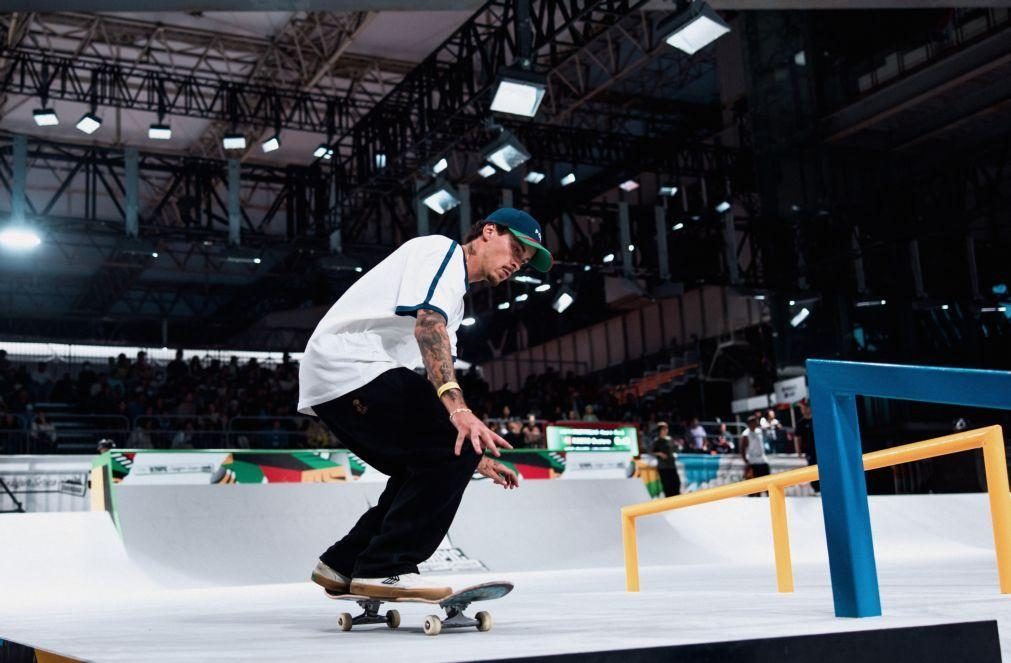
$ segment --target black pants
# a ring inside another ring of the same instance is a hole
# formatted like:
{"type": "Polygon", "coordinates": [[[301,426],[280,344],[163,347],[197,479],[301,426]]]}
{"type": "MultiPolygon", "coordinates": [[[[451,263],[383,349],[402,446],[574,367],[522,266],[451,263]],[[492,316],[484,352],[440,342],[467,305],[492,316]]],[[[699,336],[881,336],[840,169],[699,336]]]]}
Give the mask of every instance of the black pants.
{"type": "Polygon", "coordinates": [[[315,412],[345,446],[367,463],[390,477],[376,505],[366,512],[348,534],[321,555],[320,560],[338,572],[351,577],[370,578],[419,572],[417,565],[432,555],[447,533],[480,458],[467,440],[459,457],[453,453],[457,432],[433,387],[425,378],[406,368],[388,370],[368,384],[330,402],[313,406],[315,412]]]}
{"type": "Polygon", "coordinates": [[[664,468],[662,467],[658,469],[659,476],[663,489],[665,497],[672,497],[680,494],[680,489],[681,485],[680,478],[676,468],[664,468]]]}

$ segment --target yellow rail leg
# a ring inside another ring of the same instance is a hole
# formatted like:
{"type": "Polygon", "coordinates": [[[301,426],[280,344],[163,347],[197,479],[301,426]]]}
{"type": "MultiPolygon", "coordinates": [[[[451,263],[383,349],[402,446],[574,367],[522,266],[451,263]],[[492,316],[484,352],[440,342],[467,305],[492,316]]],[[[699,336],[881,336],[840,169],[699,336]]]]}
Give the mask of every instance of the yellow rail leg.
{"type": "Polygon", "coordinates": [[[982,444],[993,528],[1000,588],[1001,593],[1007,594],[1011,593],[1011,492],[1009,494],[1008,477],[1003,437],[999,426],[994,426],[985,436],[982,444]]]}
{"type": "Polygon", "coordinates": [[[625,563],[626,571],[626,589],[630,592],[639,592],[639,570],[638,561],[635,519],[622,513],[622,534],[624,546],[625,563]]]}
{"type": "Polygon", "coordinates": [[[794,586],[785,501],[785,491],[783,487],[778,485],[770,485],[769,490],[771,517],[776,567],[778,591],[782,593],[790,593],[794,591],[794,586]]]}

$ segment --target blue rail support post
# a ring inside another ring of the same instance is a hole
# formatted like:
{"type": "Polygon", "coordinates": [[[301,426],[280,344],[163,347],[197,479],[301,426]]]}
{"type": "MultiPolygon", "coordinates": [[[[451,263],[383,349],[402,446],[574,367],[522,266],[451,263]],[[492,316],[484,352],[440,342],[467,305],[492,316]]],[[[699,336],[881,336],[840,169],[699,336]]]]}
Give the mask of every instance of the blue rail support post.
{"type": "Polygon", "coordinates": [[[807,368],[815,430],[825,527],[835,610],[837,617],[867,617],[881,615],[881,606],[872,539],[856,403],[857,395],[916,401],[1011,410],[1011,372],[814,360],[807,360],[807,368]]]}

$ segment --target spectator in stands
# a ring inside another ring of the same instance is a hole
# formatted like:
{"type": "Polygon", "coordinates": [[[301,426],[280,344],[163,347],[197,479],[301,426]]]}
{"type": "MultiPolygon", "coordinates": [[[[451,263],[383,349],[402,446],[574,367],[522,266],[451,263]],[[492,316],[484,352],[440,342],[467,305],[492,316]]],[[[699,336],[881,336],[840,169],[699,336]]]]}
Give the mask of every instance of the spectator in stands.
{"type": "Polygon", "coordinates": [[[666,421],[657,422],[657,430],[649,445],[649,452],[657,458],[657,468],[663,490],[666,497],[670,497],[680,494],[681,481],[676,466],[676,455],[677,451],[674,439],[669,435],[669,426],[666,421]]]}
{"type": "Polygon", "coordinates": [[[0,453],[7,454],[14,454],[19,453],[23,444],[23,428],[20,420],[12,414],[4,409],[0,409],[0,453]]]}
{"type": "Polygon", "coordinates": [[[517,419],[510,419],[506,425],[506,433],[502,436],[509,444],[515,448],[520,448],[524,447],[522,429],[522,423],[517,419]]]}
{"type": "Polygon", "coordinates": [[[307,443],[310,448],[337,448],[336,439],[324,425],[317,419],[314,418],[310,420],[306,433],[307,443]]]}
{"type": "Polygon", "coordinates": [[[189,390],[177,407],[176,415],[187,417],[192,417],[197,414],[197,409],[193,392],[189,390]]]}
{"type": "Polygon", "coordinates": [[[45,410],[39,410],[33,419],[30,428],[31,449],[33,453],[47,453],[55,450],[57,437],[55,426],[47,419],[45,410]]]}
{"type": "Polygon", "coordinates": [[[766,443],[767,450],[774,452],[780,451],[779,444],[784,431],[782,425],[776,417],[774,409],[768,409],[764,417],[760,418],[760,427],[763,433],[766,443]]]}
{"type": "Polygon", "coordinates": [[[154,448],[150,432],[152,421],[149,419],[143,419],[140,424],[131,431],[126,443],[126,447],[130,449],[152,449],[154,448]]]}
{"type": "Polygon", "coordinates": [[[733,436],[728,430],[726,423],[720,423],[717,435],[713,443],[713,451],[721,454],[730,453],[734,450],[733,436]]]}
{"type": "Polygon", "coordinates": [[[271,449],[284,449],[288,448],[288,432],[283,429],[281,420],[276,419],[272,421],[270,429],[268,433],[264,435],[265,447],[271,449]]]}
{"type": "Polygon", "coordinates": [[[768,475],[770,471],[768,460],[765,452],[764,441],[758,419],[753,416],[747,420],[748,429],[740,437],[740,453],[746,465],[746,478],[755,478],[768,475]]]}
{"type": "Polygon", "coordinates": [[[582,420],[586,422],[598,422],[599,420],[597,416],[594,411],[594,406],[587,404],[584,409],[584,414],[582,420]]]}
{"type": "MultiPolygon", "coordinates": [[[[188,372],[187,366],[183,358],[184,356],[182,348],[176,351],[175,359],[169,363],[166,369],[166,375],[169,382],[177,382],[184,378],[188,372]]],[[[233,357],[233,360],[237,359],[233,357]]]]}
{"type": "Polygon", "coordinates": [[[191,420],[186,421],[183,429],[178,431],[173,438],[171,446],[172,449],[194,449],[194,426],[191,420]]]}
{"type": "Polygon", "coordinates": [[[693,451],[703,454],[707,449],[707,435],[706,431],[697,418],[692,418],[689,423],[688,429],[688,433],[690,437],[693,451]]]}
{"type": "MultiPolygon", "coordinates": [[[[805,455],[809,465],[817,465],[817,457],[814,434],[813,419],[810,404],[805,401],[800,404],[802,417],[795,430],[794,437],[797,452],[805,455]]],[[[816,493],[820,491],[820,482],[814,481],[811,485],[816,493]]]]}
{"type": "Polygon", "coordinates": [[[534,449],[543,448],[547,448],[544,439],[544,435],[536,420],[535,414],[528,414],[526,423],[522,426],[523,446],[534,449]]]}
{"type": "Polygon", "coordinates": [[[76,401],[77,397],[75,385],[68,372],[65,372],[61,378],[54,384],[49,396],[49,400],[55,403],[71,403],[76,401]]]}
{"type": "Polygon", "coordinates": [[[29,382],[29,392],[32,397],[33,402],[48,402],[54,383],[48,373],[48,365],[44,362],[37,362],[36,369],[29,382]]]}

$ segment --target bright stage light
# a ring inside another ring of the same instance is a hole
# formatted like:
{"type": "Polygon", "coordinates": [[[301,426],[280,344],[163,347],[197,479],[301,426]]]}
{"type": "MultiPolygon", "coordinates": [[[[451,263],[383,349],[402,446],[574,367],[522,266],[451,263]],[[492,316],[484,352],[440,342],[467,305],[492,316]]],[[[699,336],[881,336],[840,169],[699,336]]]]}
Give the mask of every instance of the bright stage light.
{"type": "Polygon", "coordinates": [[[246,140],[243,134],[234,133],[224,134],[222,141],[223,148],[226,150],[241,150],[246,148],[246,140]]]}
{"type": "Polygon", "coordinates": [[[489,178],[497,172],[494,166],[486,164],[476,172],[484,178],[489,178]]]}
{"type": "Polygon", "coordinates": [[[496,88],[491,105],[491,111],[530,117],[534,117],[545,94],[546,85],[543,77],[529,72],[508,71],[503,73],[496,88]]]}
{"type": "Polygon", "coordinates": [[[562,186],[568,186],[576,181],[576,177],[574,173],[571,172],[566,175],[562,177],[560,181],[562,186]]]}
{"type": "Polygon", "coordinates": [[[535,184],[539,183],[544,180],[546,176],[545,173],[537,171],[529,171],[524,180],[529,183],[535,184]]]}
{"type": "Polygon", "coordinates": [[[731,209],[731,204],[727,201],[722,201],[715,208],[716,212],[721,213],[721,214],[726,212],[731,209]]]}
{"type": "Polygon", "coordinates": [[[84,114],[79,120],[75,127],[84,133],[89,135],[93,134],[101,127],[102,119],[93,113],[89,112],[84,114]]]}
{"type": "Polygon", "coordinates": [[[557,296],[552,304],[552,308],[560,314],[562,313],[570,307],[574,301],[574,295],[567,289],[563,289],[557,296]]]}
{"type": "Polygon", "coordinates": [[[669,31],[665,41],[670,45],[690,55],[695,53],[720,37],[730,32],[730,27],[705,1],[695,1],[687,12],[673,17],[660,22],[657,29],[661,32],[669,31]]]}
{"type": "Polygon", "coordinates": [[[791,320],[790,323],[792,327],[797,327],[800,325],[809,317],[810,313],[809,309],[805,307],[800,310],[791,320]]]}
{"type": "Polygon", "coordinates": [[[261,148],[264,153],[269,153],[278,150],[281,146],[281,142],[278,134],[274,134],[267,139],[261,144],[261,148]]]}
{"type": "Polygon", "coordinates": [[[441,215],[458,206],[461,202],[455,190],[448,184],[441,182],[437,182],[421,192],[422,201],[428,208],[441,215]]]}
{"type": "Polygon", "coordinates": [[[466,317],[461,321],[461,325],[467,327],[472,326],[476,323],[476,319],[473,317],[466,317]]]}
{"type": "Polygon", "coordinates": [[[484,159],[505,172],[509,172],[524,163],[532,157],[522,144],[511,132],[503,131],[500,137],[487,146],[484,151],[484,159]]]}
{"type": "Polygon", "coordinates": [[[29,251],[39,246],[42,240],[38,234],[30,228],[22,226],[8,226],[0,231],[0,246],[15,251],[29,251]]]}
{"type": "Polygon", "coordinates": [[[41,108],[33,111],[33,118],[37,126],[55,126],[59,124],[59,118],[54,109],[41,108]]]}
{"type": "Polygon", "coordinates": [[[634,191],[640,187],[639,183],[634,180],[627,180],[618,186],[621,190],[628,192],[634,191]]]}
{"type": "Polygon", "coordinates": [[[158,140],[170,140],[172,136],[172,131],[170,126],[166,124],[150,124],[148,132],[149,139],[158,140]]]}

